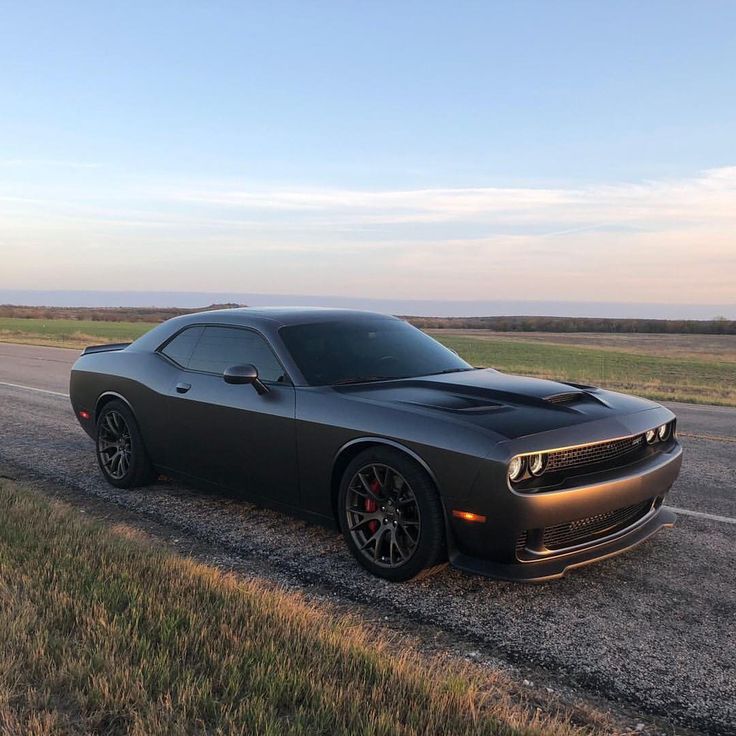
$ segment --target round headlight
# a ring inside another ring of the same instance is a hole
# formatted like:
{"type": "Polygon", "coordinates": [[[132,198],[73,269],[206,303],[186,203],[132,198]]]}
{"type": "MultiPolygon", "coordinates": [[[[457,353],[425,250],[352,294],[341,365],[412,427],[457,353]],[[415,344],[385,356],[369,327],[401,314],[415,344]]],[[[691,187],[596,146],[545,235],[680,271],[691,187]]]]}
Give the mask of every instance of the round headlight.
{"type": "Polygon", "coordinates": [[[670,432],[670,424],[663,424],[658,428],[657,433],[658,437],[660,441],[664,441],[668,439],[670,432]]]}
{"type": "Polygon", "coordinates": [[[546,459],[545,455],[540,453],[529,456],[528,461],[529,469],[532,475],[537,476],[541,475],[544,471],[546,464],[546,459]]]}
{"type": "Polygon", "coordinates": [[[647,431],[645,436],[647,444],[653,444],[656,440],[657,435],[657,431],[654,429],[652,429],[647,431]]]}
{"type": "Polygon", "coordinates": [[[509,462],[508,475],[511,481],[516,481],[520,479],[523,474],[525,462],[522,456],[516,456],[509,462]]]}

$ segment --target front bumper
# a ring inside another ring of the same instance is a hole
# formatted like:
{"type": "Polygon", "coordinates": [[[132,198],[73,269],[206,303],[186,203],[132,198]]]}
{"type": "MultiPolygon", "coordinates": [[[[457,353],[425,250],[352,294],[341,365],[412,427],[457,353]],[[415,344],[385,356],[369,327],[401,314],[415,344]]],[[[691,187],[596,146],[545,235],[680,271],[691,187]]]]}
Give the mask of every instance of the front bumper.
{"type": "Polygon", "coordinates": [[[471,523],[451,518],[449,532],[450,561],[453,566],[469,572],[515,581],[543,581],[561,577],[569,570],[621,553],[641,543],[663,527],[672,527],[676,518],[672,512],[661,507],[665,497],[678,475],[682,460],[682,449],[678,442],[672,442],[670,447],[655,455],[625,467],[587,476],[583,484],[557,491],[525,494],[505,490],[500,494],[496,494],[487,508],[473,508],[488,518],[485,523],[471,523]],[[638,506],[643,510],[629,525],[604,531],[595,538],[553,549],[544,547],[544,530],[571,522],[586,522],[619,510],[638,506]]]}

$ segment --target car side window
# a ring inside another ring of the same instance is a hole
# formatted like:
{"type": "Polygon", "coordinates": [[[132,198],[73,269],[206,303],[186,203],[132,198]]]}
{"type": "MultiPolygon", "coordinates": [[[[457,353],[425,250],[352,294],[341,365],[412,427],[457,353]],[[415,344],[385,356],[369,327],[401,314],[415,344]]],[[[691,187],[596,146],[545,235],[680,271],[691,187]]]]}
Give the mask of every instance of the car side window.
{"type": "Polygon", "coordinates": [[[256,366],[261,380],[268,382],[277,382],[283,380],[284,371],[267,342],[259,335],[251,330],[213,326],[207,326],[196,345],[189,361],[188,369],[199,371],[222,374],[225,369],[234,365],[251,364],[256,366]]]}
{"type": "Polygon", "coordinates": [[[160,351],[163,354],[180,366],[184,368],[188,367],[189,361],[193,351],[203,331],[203,326],[195,326],[183,330],[164,346],[160,351]]]}

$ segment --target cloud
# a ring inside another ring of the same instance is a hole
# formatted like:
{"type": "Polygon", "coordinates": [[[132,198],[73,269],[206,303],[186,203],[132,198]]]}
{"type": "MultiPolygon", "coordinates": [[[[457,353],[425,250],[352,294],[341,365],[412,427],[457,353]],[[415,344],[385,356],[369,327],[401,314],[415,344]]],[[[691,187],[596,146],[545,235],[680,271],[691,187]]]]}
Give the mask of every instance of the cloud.
{"type": "Polygon", "coordinates": [[[570,229],[609,225],[649,227],[676,222],[683,224],[705,220],[736,221],[736,167],[725,167],[707,171],[688,179],[597,185],[581,188],[502,187],[366,191],[350,189],[278,189],[217,186],[176,191],[167,196],[192,206],[253,213],[285,213],[307,222],[365,225],[384,225],[408,223],[468,222],[507,225],[559,224],[568,223],[570,229]]]}
{"type": "Polygon", "coordinates": [[[483,187],[367,190],[334,188],[247,186],[226,181],[153,186],[145,180],[119,182],[107,180],[93,191],[17,189],[6,183],[4,200],[0,191],[0,250],[4,265],[0,286],[23,288],[32,282],[40,288],[78,288],[99,277],[114,278],[107,288],[158,288],[163,281],[169,289],[293,292],[435,299],[527,299],[698,302],[733,302],[736,295],[736,167],[721,167],[684,178],[565,187],[483,187]],[[46,282],[37,280],[43,263],[46,282]]]}

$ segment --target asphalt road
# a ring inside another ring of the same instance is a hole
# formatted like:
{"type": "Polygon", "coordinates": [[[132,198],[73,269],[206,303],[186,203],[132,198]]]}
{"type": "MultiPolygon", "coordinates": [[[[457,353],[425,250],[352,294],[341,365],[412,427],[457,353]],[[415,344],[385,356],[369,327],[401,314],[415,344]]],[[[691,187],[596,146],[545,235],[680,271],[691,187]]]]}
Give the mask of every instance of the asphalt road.
{"type": "Polygon", "coordinates": [[[209,495],[174,484],[159,484],[144,491],[121,491],[104,484],[96,466],[92,443],[78,426],[66,399],[68,373],[78,351],[0,344],[0,472],[4,463],[23,468],[34,475],[109,501],[179,528],[186,534],[222,547],[223,554],[261,561],[306,585],[318,584],[389,614],[435,625],[477,644],[501,660],[547,673],[548,680],[567,684],[709,734],[736,734],[736,410],[683,404],[673,405],[686,455],[682,474],[667,503],[681,512],[677,524],[630,553],[575,572],[560,581],[532,586],[493,581],[449,570],[419,583],[393,585],[374,579],[354,564],[337,534],[233,499],[209,495]]]}

